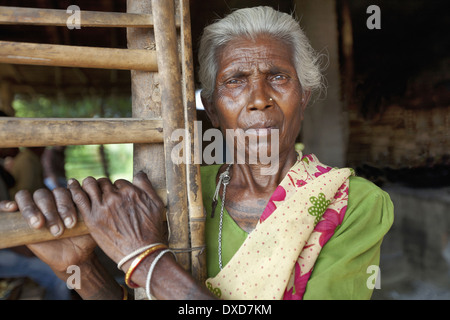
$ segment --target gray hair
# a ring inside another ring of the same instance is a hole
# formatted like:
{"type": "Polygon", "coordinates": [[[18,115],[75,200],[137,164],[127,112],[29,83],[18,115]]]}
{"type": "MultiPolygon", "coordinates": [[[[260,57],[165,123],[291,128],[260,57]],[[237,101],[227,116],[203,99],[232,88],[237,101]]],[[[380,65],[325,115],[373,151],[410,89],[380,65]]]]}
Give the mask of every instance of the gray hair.
{"type": "Polygon", "coordinates": [[[216,77],[218,72],[217,53],[222,48],[230,41],[239,37],[245,37],[253,39],[262,34],[271,36],[284,41],[293,48],[294,63],[303,92],[309,90],[313,92],[320,91],[324,88],[323,77],[320,69],[320,64],[321,56],[314,51],[296,19],[289,14],[277,11],[270,7],[264,6],[259,7],[240,9],[235,11],[224,18],[206,27],[200,40],[199,53],[199,60],[200,64],[199,77],[202,87],[202,96],[211,101],[214,90],[216,77]]]}

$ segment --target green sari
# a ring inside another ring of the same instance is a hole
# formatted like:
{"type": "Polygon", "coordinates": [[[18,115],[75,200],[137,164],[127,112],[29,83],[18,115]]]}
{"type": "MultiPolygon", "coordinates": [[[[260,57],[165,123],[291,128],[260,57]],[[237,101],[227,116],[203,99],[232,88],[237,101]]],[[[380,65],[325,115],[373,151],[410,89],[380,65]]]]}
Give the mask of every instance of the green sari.
{"type": "MultiPolygon", "coordinates": [[[[389,197],[385,192],[367,180],[352,176],[348,180],[348,202],[345,215],[339,226],[333,230],[315,261],[313,271],[308,277],[306,285],[300,297],[304,299],[370,299],[374,287],[368,284],[371,274],[369,266],[378,266],[382,239],[393,223],[393,207],[389,197]]],[[[214,278],[219,273],[218,258],[218,247],[219,217],[218,213],[211,219],[211,209],[212,199],[216,185],[216,178],[220,165],[202,167],[202,185],[204,206],[207,214],[206,229],[207,263],[208,277],[214,278]]],[[[249,235],[237,225],[225,209],[224,212],[222,236],[224,240],[222,244],[222,258],[225,267],[247,239],[249,235]]],[[[219,197],[218,209],[222,205],[219,197]]],[[[296,288],[292,288],[295,295],[296,288]]]]}

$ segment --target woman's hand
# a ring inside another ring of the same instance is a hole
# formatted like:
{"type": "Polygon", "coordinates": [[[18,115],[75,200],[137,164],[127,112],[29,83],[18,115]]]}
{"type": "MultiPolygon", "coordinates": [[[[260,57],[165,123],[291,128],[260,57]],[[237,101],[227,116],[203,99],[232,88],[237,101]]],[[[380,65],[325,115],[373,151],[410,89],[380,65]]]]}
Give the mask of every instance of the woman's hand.
{"type": "Polygon", "coordinates": [[[57,273],[65,274],[69,265],[76,265],[80,266],[92,258],[94,248],[97,246],[94,240],[88,235],[70,238],[57,239],[63,233],[65,228],[72,228],[77,223],[77,213],[69,191],[63,188],[58,188],[51,191],[44,189],[39,189],[32,195],[28,190],[22,190],[17,193],[15,197],[15,201],[4,201],[0,202],[0,211],[12,212],[20,209],[23,216],[31,228],[37,229],[46,228],[55,236],[55,240],[39,243],[31,244],[27,246],[33,253],[46,263],[57,273]]]}
{"type": "Polygon", "coordinates": [[[94,239],[106,254],[117,263],[125,256],[137,249],[153,243],[166,243],[165,237],[167,230],[164,225],[164,204],[155,191],[145,173],[141,172],[133,178],[133,184],[125,180],[118,180],[113,184],[108,179],[102,178],[97,180],[91,177],[86,178],[82,183],[82,187],[76,180],[69,181],[69,187],[73,200],[82,216],[85,223],[94,239]]]}

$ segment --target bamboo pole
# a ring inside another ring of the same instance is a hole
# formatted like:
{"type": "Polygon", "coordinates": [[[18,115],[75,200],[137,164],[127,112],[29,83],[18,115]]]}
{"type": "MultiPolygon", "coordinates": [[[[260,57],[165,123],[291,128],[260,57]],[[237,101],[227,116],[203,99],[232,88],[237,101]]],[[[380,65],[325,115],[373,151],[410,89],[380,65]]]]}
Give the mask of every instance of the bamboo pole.
{"type": "MultiPolygon", "coordinates": [[[[0,6],[0,24],[23,25],[36,25],[59,26],[66,26],[71,13],[66,10],[52,9],[28,8],[18,7],[0,6]]],[[[133,14],[109,12],[89,11],[80,10],[80,27],[153,27],[153,19],[151,15],[141,14],[133,14]]]]}
{"type": "Polygon", "coordinates": [[[107,48],[88,47],[80,46],[54,45],[16,42],[0,41],[0,63],[35,65],[69,67],[92,68],[130,70],[157,71],[156,52],[149,50],[138,50],[107,48]]]}
{"type": "Polygon", "coordinates": [[[163,141],[163,124],[161,119],[110,118],[98,119],[88,119],[44,118],[40,119],[32,118],[18,118],[6,117],[0,119],[0,147],[26,147],[47,146],[70,145],[106,144],[121,143],[151,143],[163,141]]]}
{"type": "MultiPolygon", "coordinates": [[[[160,0],[152,0],[152,7],[154,19],[155,42],[156,42],[158,66],[161,83],[161,106],[164,117],[164,143],[166,174],[166,184],[169,191],[168,198],[168,222],[170,231],[169,238],[169,244],[171,248],[190,249],[187,203],[186,178],[186,165],[182,163],[178,164],[171,160],[172,149],[180,142],[171,140],[172,132],[177,129],[184,129],[185,127],[183,108],[182,91],[182,84],[180,65],[178,57],[178,52],[177,35],[175,25],[175,18],[174,1],[160,0]]],[[[189,252],[177,253],[177,258],[180,265],[186,270],[190,271],[190,256],[189,252]]]]}
{"type": "MultiPolygon", "coordinates": [[[[67,26],[67,21],[71,15],[70,11],[57,9],[51,9],[29,8],[18,7],[0,6],[0,24],[23,25],[35,25],[58,26],[67,26]]],[[[153,18],[151,14],[110,12],[90,11],[80,10],[80,27],[134,27],[153,28],[153,18]]],[[[177,19],[176,23],[179,27],[179,22],[177,19]]]]}
{"type": "MultiPolygon", "coordinates": [[[[154,117],[161,118],[161,100],[159,82],[159,74],[154,72],[131,70],[132,111],[133,117],[145,118],[154,117]]],[[[136,173],[142,170],[146,173],[155,188],[166,188],[165,168],[164,157],[164,146],[162,142],[153,144],[133,144],[133,171],[136,173]]],[[[127,28],[127,40],[129,49],[139,49],[150,48],[150,50],[156,50],[153,31],[145,28],[127,28]]],[[[152,14],[152,6],[151,1],[131,0],[127,0],[127,13],[133,13],[152,14]]],[[[146,294],[144,288],[139,288],[134,291],[136,300],[146,299],[146,294]]]]}
{"type": "Polygon", "coordinates": [[[183,94],[186,124],[186,131],[191,135],[190,144],[187,152],[190,152],[190,161],[187,161],[187,166],[186,171],[189,218],[189,222],[191,245],[192,250],[191,255],[191,273],[200,283],[204,283],[207,277],[205,241],[205,227],[206,217],[203,208],[203,202],[201,185],[200,166],[194,163],[195,154],[197,151],[195,148],[197,136],[194,132],[195,130],[196,113],[195,90],[195,81],[193,69],[193,60],[190,9],[188,0],[181,0],[180,6],[181,36],[181,55],[183,58],[181,63],[184,83],[183,90],[183,94]]]}
{"type": "MultiPolygon", "coordinates": [[[[0,249],[47,241],[55,239],[55,237],[46,229],[41,229],[37,230],[29,227],[26,221],[22,216],[20,212],[15,212],[11,213],[7,212],[0,212],[0,249]]],[[[88,234],[88,230],[83,222],[79,220],[79,222],[71,229],[66,229],[62,235],[58,239],[88,234]]]]}
{"type": "MultiPolygon", "coordinates": [[[[20,212],[0,212],[0,249],[1,249],[47,241],[57,239],[46,229],[32,229],[27,223],[20,212]]],[[[78,223],[71,229],[65,229],[64,233],[57,238],[59,239],[84,235],[90,233],[80,215],[78,215],[78,223]]],[[[156,192],[166,206],[167,203],[167,189],[156,189],[156,192]]]]}

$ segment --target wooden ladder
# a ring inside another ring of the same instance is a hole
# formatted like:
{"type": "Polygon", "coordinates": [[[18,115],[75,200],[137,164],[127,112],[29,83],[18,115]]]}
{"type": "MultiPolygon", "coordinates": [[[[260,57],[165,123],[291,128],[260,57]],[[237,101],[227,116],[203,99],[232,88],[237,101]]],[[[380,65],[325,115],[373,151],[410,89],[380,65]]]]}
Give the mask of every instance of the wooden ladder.
{"type": "MultiPolygon", "coordinates": [[[[81,11],[81,27],[127,27],[128,49],[81,47],[0,41],[0,63],[131,70],[132,96],[132,118],[106,119],[16,118],[12,117],[0,118],[0,147],[20,147],[125,143],[134,143],[133,169],[135,173],[141,170],[145,171],[167,206],[167,220],[170,230],[169,247],[179,249],[187,249],[177,254],[178,262],[198,280],[202,282],[206,279],[206,267],[204,235],[205,216],[203,209],[199,164],[171,162],[172,149],[181,141],[172,141],[172,133],[177,129],[185,129],[193,138],[194,124],[196,117],[195,94],[189,4],[189,0],[155,0],[149,1],[127,0],[127,13],[81,11]],[[154,102],[148,91],[158,85],[162,98],[154,102]]],[[[4,248],[52,239],[48,231],[36,231],[29,228],[19,213],[0,213],[0,248],[4,248]]],[[[66,10],[59,10],[7,7],[0,7],[0,24],[23,24],[57,26],[65,26],[68,16],[66,10]]],[[[64,237],[84,234],[88,232],[82,221],[73,229],[64,231],[64,237]]],[[[194,138],[186,150],[194,158],[194,138]]]]}

